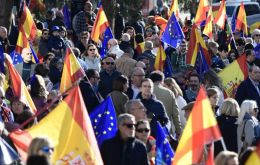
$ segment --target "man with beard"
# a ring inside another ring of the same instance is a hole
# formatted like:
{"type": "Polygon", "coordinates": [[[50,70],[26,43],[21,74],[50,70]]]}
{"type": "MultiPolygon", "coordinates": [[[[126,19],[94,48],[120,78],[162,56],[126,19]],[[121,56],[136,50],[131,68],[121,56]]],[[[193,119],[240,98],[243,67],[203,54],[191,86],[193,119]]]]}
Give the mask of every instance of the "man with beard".
{"type": "Polygon", "coordinates": [[[192,101],[195,101],[200,87],[200,80],[199,75],[195,74],[191,74],[189,78],[188,87],[188,88],[189,89],[185,90],[184,95],[185,99],[187,102],[188,103],[192,101]]]}
{"type": "Polygon", "coordinates": [[[172,54],[171,60],[172,64],[174,70],[178,70],[179,68],[187,66],[186,65],[186,59],[187,47],[187,43],[184,39],[181,44],[178,48],[177,51],[176,51],[173,53],[172,54]]]}

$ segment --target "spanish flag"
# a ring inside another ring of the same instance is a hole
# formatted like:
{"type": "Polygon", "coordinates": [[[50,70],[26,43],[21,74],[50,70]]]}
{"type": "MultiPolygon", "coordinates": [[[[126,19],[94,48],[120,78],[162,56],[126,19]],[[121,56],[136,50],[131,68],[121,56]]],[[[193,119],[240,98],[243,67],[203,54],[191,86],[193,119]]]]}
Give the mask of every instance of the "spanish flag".
{"type": "Polygon", "coordinates": [[[7,66],[9,71],[9,78],[11,81],[11,85],[14,96],[18,97],[21,102],[28,106],[30,110],[34,113],[36,113],[36,108],[32,99],[29,93],[25,84],[19,74],[9,60],[5,60],[7,66]]]}
{"type": "Polygon", "coordinates": [[[107,27],[109,27],[109,24],[106,16],[102,6],[100,6],[100,7],[97,14],[96,19],[94,23],[93,29],[91,33],[91,38],[94,42],[98,43],[99,39],[99,36],[104,33],[107,27]]]}
{"type": "Polygon", "coordinates": [[[212,41],[213,39],[213,32],[212,34],[213,30],[213,18],[211,5],[210,7],[206,21],[206,24],[203,31],[203,34],[207,35],[212,41]]]}
{"type": "Polygon", "coordinates": [[[160,16],[156,16],[154,17],[156,25],[160,27],[160,37],[164,31],[165,31],[168,21],[164,18],[160,16]]]}
{"type": "Polygon", "coordinates": [[[207,97],[204,87],[201,87],[197,97],[196,101],[188,119],[187,123],[181,136],[173,161],[173,165],[196,164],[200,163],[203,157],[203,153],[205,145],[213,142],[220,139],[222,137],[215,117],[208,98],[207,97]]]}
{"type": "Polygon", "coordinates": [[[226,67],[220,72],[219,71],[218,75],[222,80],[222,84],[224,88],[225,92],[226,97],[230,97],[234,98],[235,96],[236,91],[241,82],[247,78],[248,76],[248,69],[246,59],[246,55],[243,55],[226,67]]]}
{"type": "Polygon", "coordinates": [[[198,26],[200,26],[201,23],[206,20],[207,16],[207,13],[209,9],[209,5],[208,0],[200,0],[199,3],[199,4],[195,18],[194,23],[198,26]]]}
{"type": "Polygon", "coordinates": [[[71,49],[71,48],[68,47],[66,51],[65,60],[64,58],[64,63],[61,80],[60,87],[60,92],[63,93],[73,86],[73,84],[77,82],[79,79],[84,77],[85,76],[85,72],[84,71],[81,67],[76,57],[73,53],[71,49]]]}
{"type": "Polygon", "coordinates": [[[157,52],[155,60],[154,67],[155,70],[159,70],[163,72],[164,68],[164,66],[166,58],[166,54],[164,49],[162,45],[160,44],[159,48],[157,52]]]}
{"type": "Polygon", "coordinates": [[[27,38],[26,37],[25,32],[20,30],[19,31],[19,32],[16,45],[15,52],[21,55],[23,48],[29,48],[30,46],[30,45],[27,38]]]}
{"type": "Polygon", "coordinates": [[[173,0],[170,8],[170,14],[169,15],[171,16],[173,12],[174,12],[177,19],[178,21],[180,19],[180,15],[179,11],[178,0],[173,0]]]}
{"type": "Polygon", "coordinates": [[[59,103],[57,107],[52,111],[36,125],[28,129],[23,131],[19,130],[11,133],[10,136],[19,152],[24,160],[26,159],[26,153],[28,149],[30,143],[33,138],[38,137],[47,137],[54,146],[54,152],[52,156],[52,164],[86,164],[101,165],[103,164],[96,140],[90,120],[86,109],[84,103],[80,90],[78,86],[77,86],[70,90],[68,95],[63,101],[59,103]]]}
{"type": "Polygon", "coordinates": [[[247,160],[245,164],[246,165],[256,165],[260,164],[260,146],[258,143],[258,146],[255,151],[253,151],[247,160]]]}
{"type": "Polygon", "coordinates": [[[226,4],[225,0],[222,0],[221,5],[216,16],[214,20],[214,23],[218,25],[220,28],[224,30],[226,17],[226,4]]]}
{"type": "Polygon", "coordinates": [[[237,16],[235,29],[239,31],[242,30],[243,30],[243,31],[246,36],[248,35],[247,22],[246,18],[246,14],[243,2],[241,2],[238,14],[237,16]]]}

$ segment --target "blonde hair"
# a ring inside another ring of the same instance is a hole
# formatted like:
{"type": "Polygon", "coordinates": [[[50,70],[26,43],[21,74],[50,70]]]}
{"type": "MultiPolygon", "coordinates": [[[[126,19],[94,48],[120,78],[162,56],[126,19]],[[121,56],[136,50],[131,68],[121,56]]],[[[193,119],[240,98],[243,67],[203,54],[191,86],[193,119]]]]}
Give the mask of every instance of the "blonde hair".
{"type": "Polygon", "coordinates": [[[34,138],[31,142],[27,153],[28,153],[28,157],[32,155],[38,155],[40,150],[44,147],[46,146],[50,147],[50,142],[47,138],[43,137],[38,137],[34,138]]]}
{"type": "Polygon", "coordinates": [[[240,110],[240,112],[238,118],[238,124],[241,124],[243,121],[245,114],[248,113],[251,115],[255,107],[256,108],[257,108],[257,104],[256,101],[252,100],[244,100],[241,105],[240,110]]]}
{"type": "Polygon", "coordinates": [[[238,115],[240,112],[240,108],[236,100],[232,98],[229,98],[225,99],[221,107],[220,108],[220,113],[224,115],[231,116],[239,117],[238,116],[238,115]]]}
{"type": "Polygon", "coordinates": [[[183,96],[183,93],[181,89],[177,83],[173,78],[166,78],[164,81],[164,83],[168,86],[170,86],[170,90],[174,93],[176,97],[179,96],[183,96]]]}
{"type": "Polygon", "coordinates": [[[215,159],[215,165],[227,165],[229,160],[232,159],[237,158],[238,161],[238,154],[234,152],[230,151],[223,151],[219,153],[215,159]]]}

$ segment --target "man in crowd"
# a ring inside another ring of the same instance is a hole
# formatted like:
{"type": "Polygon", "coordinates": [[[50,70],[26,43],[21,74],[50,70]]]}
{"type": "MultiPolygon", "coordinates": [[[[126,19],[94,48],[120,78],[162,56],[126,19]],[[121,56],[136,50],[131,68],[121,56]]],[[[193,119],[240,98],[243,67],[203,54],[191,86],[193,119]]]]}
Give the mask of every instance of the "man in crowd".
{"type": "Polygon", "coordinates": [[[188,84],[188,88],[189,89],[185,90],[184,95],[185,99],[188,103],[192,101],[195,101],[200,87],[200,80],[199,75],[195,74],[191,74],[189,78],[188,84]]]}
{"type": "Polygon", "coordinates": [[[133,100],[129,100],[125,105],[125,108],[126,112],[133,115],[134,116],[135,116],[136,121],[143,120],[147,119],[146,110],[146,109],[142,103],[139,99],[131,99],[133,100]]]}
{"type": "Polygon", "coordinates": [[[108,51],[107,54],[115,54],[117,58],[120,58],[124,53],[125,52],[121,50],[119,46],[118,41],[116,39],[112,38],[111,40],[110,38],[107,44],[108,51]]]}
{"type": "Polygon", "coordinates": [[[133,70],[130,78],[131,78],[130,84],[126,94],[128,95],[129,99],[135,99],[140,91],[141,83],[142,79],[145,78],[145,74],[144,70],[140,67],[135,67],[133,70]]]}

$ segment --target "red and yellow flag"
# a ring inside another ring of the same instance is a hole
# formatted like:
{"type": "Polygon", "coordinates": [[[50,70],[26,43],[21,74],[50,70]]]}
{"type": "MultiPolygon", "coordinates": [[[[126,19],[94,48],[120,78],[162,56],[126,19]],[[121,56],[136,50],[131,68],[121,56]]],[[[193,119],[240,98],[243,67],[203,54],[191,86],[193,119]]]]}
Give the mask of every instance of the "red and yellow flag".
{"type": "Polygon", "coordinates": [[[260,164],[260,144],[258,144],[258,146],[256,150],[252,152],[248,159],[247,160],[245,164],[246,165],[256,165],[260,164]]]}
{"type": "Polygon", "coordinates": [[[164,18],[160,16],[156,16],[154,17],[156,25],[160,27],[160,36],[161,36],[165,29],[167,25],[168,21],[164,18]]]}
{"type": "Polygon", "coordinates": [[[218,25],[220,28],[224,30],[226,17],[226,4],[225,0],[222,0],[221,5],[216,16],[214,20],[214,23],[218,25]]]}
{"type": "Polygon", "coordinates": [[[106,16],[102,6],[100,6],[100,7],[97,14],[96,19],[94,23],[93,29],[91,33],[91,38],[94,42],[98,43],[99,39],[99,36],[104,33],[107,27],[109,27],[109,24],[106,16]]]}
{"type": "Polygon", "coordinates": [[[199,4],[195,18],[194,23],[198,26],[200,26],[201,22],[204,22],[202,21],[206,20],[207,15],[206,15],[209,9],[209,5],[208,0],[200,0],[199,3],[199,4]]]}
{"type": "Polygon", "coordinates": [[[213,39],[213,32],[212,34],[213,30],[213,18],[211,5],[210,7],[206,21],[206,24],[203,31],[203,34],[207,35],[212,41],[213,39]]]}
{"type": "Polygon", "coordinates": [[[173,0],[170,8],[170,12],[169,15],[171,16],[173,12],[174,12],[177,19],[178,21],[180,17],[178,2],[178,0],[173,0]]]}
{"type": "Polygon", "coordinates": [[[239,31],[242,30],[246,36],[247,34],[248,36],[247,22],[246,18],[246,14],[243,2],[241,2],[239,10],[236,21],[236,25],[235,29],[239,31]]]}
{"type": "Polygon", "coordinates": [[[28,91],[26,86],[21,77],[9,60],[5,60],[7,66],[9,71],[9,78],[11,81],[11,85],[14,96],[18,97],[21,102],[28,106],[30,110],[34,113],[36,113],[36,108],[32,99],[28,91]]]}
{"type": "Polygon", "coordinates": [[[162,45],[160,45],[158,50],[157,53],[155,60],[154,67],[155,70],[159,70],[163,72],[164,70],[164,66],[166,58],[166,54],[164,49],[162,45]]]}
{"type": "Polygon", "coordinates": [[[222,84],[224,88],[225,92],[226,97],[230,97],[234,98],[235,96],[236,91],[241,82],[247,78],[248,76],[248,69],[247,64],[246,57],[247,56],[243,55],[229,65],[220,72],[219,71],[218,75],[222,80],[222,84]]]}
{"type": "Polygon", "coordinates": [[[200,163],[202,158],[205,145],[220,139],[222,137],[215,117],[208,98],[207,97],[204,87],[201,87],[197,97],[196,101],[188,119],[187,123],[181,136],[173,161],[172,165],[195,164],[200,163]]]}
{"type": "Polygon", "coordinates": [[[73,84],[79,80],[79,79],[84,77],[85,75],[85,73],[78,61],[76,57],[73,53],[71,49],[71,48],[68,47],[66,51],[66,55],[65,56],[63,69],[60,86],[60,92],[63,93],[68,90],[68,89],[72,87],[73,84]]]}
{"type": "Polygon", "coordinates": [[[52,156],[52,164],[86,164],[101,165],[103,164],[94,133],[87,111],[85,107],[84,102],[78,85],[71,90],[66,98],[52,111],[36,125],[24,131],[16,131],[10,134],[10,136],[19,152],[22,156],[26,156],[26,153],[29,145],[32,139],[36,137],[47,137],[54,146],[54,152],[52,156]]]}

